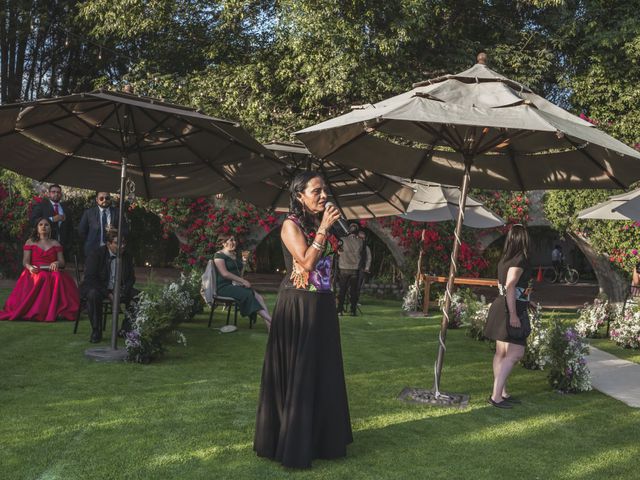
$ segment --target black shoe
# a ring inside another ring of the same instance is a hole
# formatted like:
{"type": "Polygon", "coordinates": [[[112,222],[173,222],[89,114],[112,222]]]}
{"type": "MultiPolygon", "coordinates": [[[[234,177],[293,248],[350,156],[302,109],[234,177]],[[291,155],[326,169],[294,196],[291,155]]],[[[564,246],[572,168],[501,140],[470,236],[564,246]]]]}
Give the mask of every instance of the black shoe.
{"type": "Polygon", "coordinates": [[[357,312],[352,310],[350,313],[350,316],[354,316],[353,317],[357,316],[357,312]]]}
{"type": "Polygon", "coordinates": [[[513,408],[513,405],[504,400],[500,402],[497,402],[493,401],[491,397],[488,398],[488,403],[489,403],[495,407],[505,409],[509,409],[513,408]]]}
{"type": "Polygon", "coordinates": [[[94,330],[91,335],[90,339],[90,343],[97,343],[101,341],[102,339],[102,335],[101,331],[97,330],[94,330]]]}
{"type": "Polygon", "coordinates": [[[508,402],[512,404],[520,404],[522,403],[520,399],[517,398],[510,395],[511,396],[505,397],[503,395],[502,399],[504,402],[508,402]]]}

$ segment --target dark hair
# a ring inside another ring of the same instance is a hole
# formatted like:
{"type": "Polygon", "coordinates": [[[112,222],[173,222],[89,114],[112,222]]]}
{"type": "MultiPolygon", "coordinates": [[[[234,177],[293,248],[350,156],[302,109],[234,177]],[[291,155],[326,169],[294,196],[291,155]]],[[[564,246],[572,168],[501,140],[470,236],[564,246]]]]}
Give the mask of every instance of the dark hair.
{"type": "Polygon", "coordinates": [[[46,217],[41,217],[36,221],[32,230],[28,238],[34,242],[36,242],[40,240],[40,238],[38,232],[38,224],[43,220],[45,220],[49,225],[51,230],[52,226],[51,221],[46,217]]]}
{"type": "Polygon", "coordinates": [[[217,241],[218,245],[222,248],[227,241],[232,238],[235,238],[235,235],[230,233],[223,233],[218,236],[217,241]]]}
{"type": "Polygon", "coordinates": [[[289,208],[290,214],[294,215],[299,218],[302,229],[307,235],[312,228],[313,228],[311,220],[302,203],[298,198],[298,194],[301,194],[306,188],[309,181],[316,177],[323,178],[318,172],[310,171],[304,171],[297,174],[296,175],[291,182],[290,189],[290,203],[289,208]]]}
{"type": "Polygon", "coordinates": [[[525,226],[518,224],[514,224],[508,232],[503,251],[502,260],[507,261],[522,253],[528,260],[529,250],[529,245],[530,241],[528,232],[525,226]]]}
{"type": "MultiPolygon", "coordinates": [[[[117,241],[118,231],[118,229],[114,228],[110,228],[106,230],[105,235],[105,242],[108,243],[112,243],[116,241],[117,241]]],[[[126,239],[123,235],[122,241],[126,242],[126,239]]]]}
{"type": "Polygon", "coordinates": [[[57,188],[61,190],[59,191],[62,191],[62,187],[58,184],[52,184],[48,187],[48,191],[50,192],[52,188],[57,188]]]}

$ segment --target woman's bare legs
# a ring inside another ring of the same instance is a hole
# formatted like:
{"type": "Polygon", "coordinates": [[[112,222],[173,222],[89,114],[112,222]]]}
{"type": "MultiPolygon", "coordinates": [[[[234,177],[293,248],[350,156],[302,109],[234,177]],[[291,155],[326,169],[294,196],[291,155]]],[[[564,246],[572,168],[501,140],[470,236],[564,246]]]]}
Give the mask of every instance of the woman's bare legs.
{"type": "Polygon", "coordinates": [[[272,319],[269,313],[268,307],[267,307],[263,297],[261,295],[254,291],[255,298],[260,304],[263,308],[257,312],[264,320],[268,331],[270,330],[271,322],[272,319]]]}
{"type": "Polygon", "coordinates": [[[501,402],[503,397],[507,397],[506,385],[507,379],[515,364],[523,357],[525,350],[524,346],[506,342],[496,341],[496,352],[493,361],[494,381],[491,399],[495,402],[501,402]]]}

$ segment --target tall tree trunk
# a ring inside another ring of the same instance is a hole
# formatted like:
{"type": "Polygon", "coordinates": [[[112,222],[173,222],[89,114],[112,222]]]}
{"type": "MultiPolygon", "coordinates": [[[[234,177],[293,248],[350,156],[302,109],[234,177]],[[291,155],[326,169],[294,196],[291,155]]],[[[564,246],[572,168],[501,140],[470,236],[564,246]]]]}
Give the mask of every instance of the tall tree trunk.
{"type": "Polygon", "coordinates": [[[599,285],[600,292],[606,294],[610,302],[623,302],[627,294],[629,286],[629,281],[617,272],[612,266],[607,256],[597,252],[586,239],[576,232],[569,233],[569,235],[587,258],[593,268],[597,278],[599,285]]]}

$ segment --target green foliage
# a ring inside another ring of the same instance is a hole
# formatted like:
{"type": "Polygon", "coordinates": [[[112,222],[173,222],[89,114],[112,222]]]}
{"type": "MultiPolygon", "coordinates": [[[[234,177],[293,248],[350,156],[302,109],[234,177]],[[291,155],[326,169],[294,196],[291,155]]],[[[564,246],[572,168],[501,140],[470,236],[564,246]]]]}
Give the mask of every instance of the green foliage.
{"type": "Polygon", "coordinates": [[[520,363],[526,368],[532,370],[542,370],[548,361],[548,331],[542,321],[542,308],[540,304],[536,304],[534,309],[529,309],[529,317],[531,325],[531,332],[528,338],[524,355],[520,363]]]}
{"type": "Polygon", "coordinates": [[[582,337],[571,327],[567,327],[563,322],[557,319],[552,319],[547,335],[548,341],[547,352],[549,368],[548,377],[550,385],[556,390],[567,393],[574,393],[591,390],[591,379],[589,370],[587,366],[585,357],[588,353],[589,347],[582,337]]]}
{"type": "Polygon", "coordinates": [[[545,215],[554,228],[562,232],[576,232],[583,236],[598,252],[606,254],[613,265],[628,275],[639,261],[638,250],[640,243],[640,223],[628,221],[592,220],[577,220],[577,212],[606,200],[608,196],[620,192],[610,192],[603,190],[578,190],[576,191],[555,191],[549,192],[545,195],[544,204],[545,215]]]}

